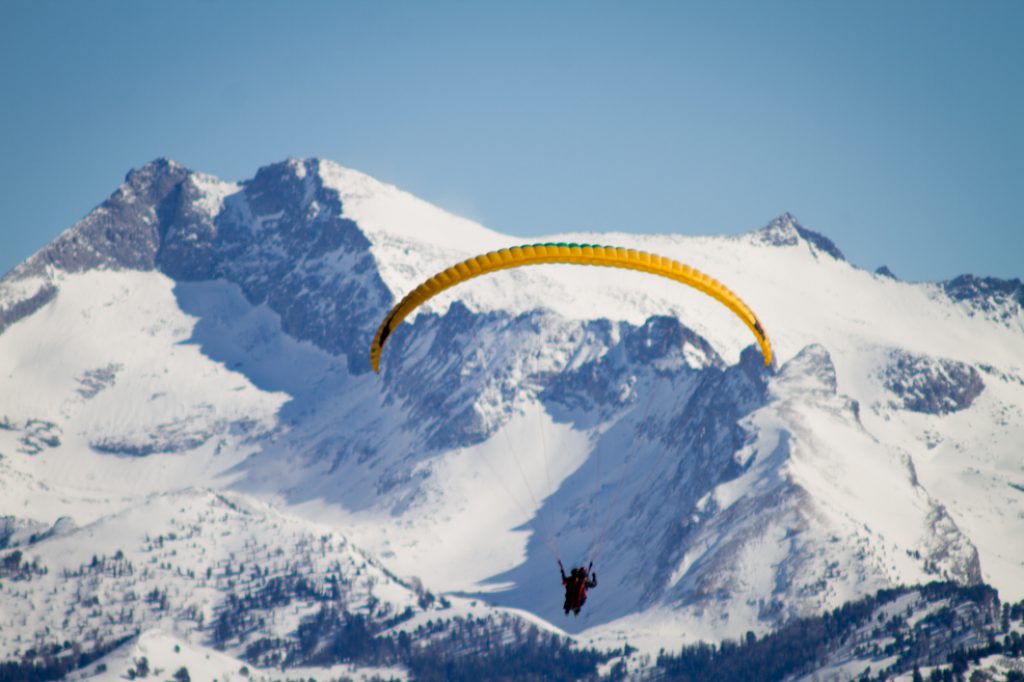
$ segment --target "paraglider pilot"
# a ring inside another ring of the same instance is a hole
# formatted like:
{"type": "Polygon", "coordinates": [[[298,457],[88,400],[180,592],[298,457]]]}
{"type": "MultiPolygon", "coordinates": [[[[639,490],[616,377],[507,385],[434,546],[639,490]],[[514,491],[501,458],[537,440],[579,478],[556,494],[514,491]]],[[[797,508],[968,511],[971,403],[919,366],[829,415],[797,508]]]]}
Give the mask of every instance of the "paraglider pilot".
{"type": "Polygon", "coordinates": [[[562,583],[566,590],[563,608],[566,615],[572,610],[577,617],[587,598],[587,589],[597,586],[596,572],[591,573],[592,562],[588,568],[581,567],[573,568],[569,576],[565,574],[563,565],[560,560],[558,562],[562,579],[562,583]]]}

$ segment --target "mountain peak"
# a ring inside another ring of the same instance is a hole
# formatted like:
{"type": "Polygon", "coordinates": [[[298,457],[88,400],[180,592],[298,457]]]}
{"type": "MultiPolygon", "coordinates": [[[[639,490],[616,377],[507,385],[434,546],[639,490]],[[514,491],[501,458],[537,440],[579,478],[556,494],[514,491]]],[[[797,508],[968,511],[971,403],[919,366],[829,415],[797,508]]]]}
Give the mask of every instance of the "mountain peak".
{"type": "Polygon", "coordinates": [[[1019,279],[1004,279],[992,277],[981,277],[970,274],[964,274],[938,284],[951,300],[965,306],[974,313],[980,314],[1003,324],[1019,325],[1024,308],[1024,283],[1019,279]]]}
{"type": "Polygon", "coordinates": [[[131,169],[126,175],[125,183],[134,185],[146,180],[171,175],[176,175],[183,172],[188,174],[189,170],[175,161],[166,157],[159,157],[138,168],[131,169]]]}
{"type": "Polygon", "coordinates": [[[80,272],[92,269],[126,269],[149,270],[154,269],[161,238],[159,230],[166,213],[174,208],[180,197],[182,184],[193,172],[170,159],[159,158],[128,172],[123,183],[102,204],[11,273],[17,279],[41,273],[51,267],[70,272],[80,272]]]}
{"type": "Polygon", "coordinates": [[[287,159],[269,164],[261,167],[257,170],[252,182],[266,181],[270,179],[280,180],[284,179],[305,181],[308,177],[317,175],[321,162],[319,158],[308,158],[288,157],[287,159]]]}
{"type": "Polygon", "coordinates": [[[825,253],[838,260],[845,260],[843,253],[831,240],[821,234],[806,228],[790,212],[785,212],[772,220],[767,226],[753,233],[756,238],[763,243],[775,246],[795,246],[802,240],[811,246],[814,250],[825,253]]]}
{"type": "Polygon", "coordinates": [[[139,202],[147,204],[159,203],[165,196],[194,172],[169,158],[160,157],[128,172],[121,186],[77,227],[86,222],[97,212],[122,210],[125,204],[139,202]]]}
{"type": "Polygon", "coordinates": [[[900,279],[892,271],[888,266],[882,265],[874,271],[876,275],[890,279],[895,280],[900,279]]]}

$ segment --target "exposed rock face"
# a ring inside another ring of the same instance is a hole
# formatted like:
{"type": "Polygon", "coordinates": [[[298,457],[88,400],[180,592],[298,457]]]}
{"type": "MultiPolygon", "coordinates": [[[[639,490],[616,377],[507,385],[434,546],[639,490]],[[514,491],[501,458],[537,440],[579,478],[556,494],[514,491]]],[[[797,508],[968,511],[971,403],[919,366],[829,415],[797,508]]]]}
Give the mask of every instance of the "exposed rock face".
{"type": "Polygon", "coordinates": [[[1002,279],[990,277],[979,277],[969,274],[964,274],[941,284],[942,289],[950,299],[964,305],[975,314],[980,314],[1005,324],[1017,324],[1019,328],[1024,328],[1024,284],[1018,279],[1002,279]]]}
{"type": "Polygon", "coordinates": [[[784,213],[755,234],[763,244],[774,246],[797,246],[801,239],[816,250],[826,254],[838,260],[845,260],[844,255],[836,245],[826,237],[804,227],[790,213],[784,213]]]}
{"type": "MultiPolygon", "coordinates": [[[[224,279],[238,284],[253,305],[265,304],[281,316],[284,331],[298,339],[307,340],[332,353],[345,354],[354,373],[368,371],[364,339],[373,332],[381,311],[391,306],[393,296],[381,280],[365,236],[354,222],[343,217],[343,207],[336,191],[326,188],[317,173],[318,160],[288,161],[261,168],[254,179],[237,187],[193,172],[163,158],[129,173],[122,187],[92,213],[11,274],[14,279],[46,275],[49,267],[73,273],[97,268],[144,270],[157,269],[178,281],[224,279]]],[[[0,330],[44,305],[57,291],[45,285],[36,295],[0,309],[0,330]]]]}
{"type": "Polygon", "coordinates": [[[899,278],[892,271],[888,266],[882,265],[875,270],[875,274],[889,279],[898,280],[899,278]]]}
{"type": "Polygon", "coordinates": [[[54,299],[57,294],[57,288],[51,284],[45,283],[39,287],[36,293],[26,298],[14,301],[6,307],[0,305],[0,334],[8,327],[21,319],[30,315],[54,299]]]}
{"type": "Polygon", "coordinates": [[[892,351],[890,363],[883,372],[884,385],[896,396],[896,405],[903,409],[934,415],[944,415],[968,408],[983,391],[985,386],[980,374],[975,368],[964,363],[946,359],[919,357],[903,351],[892,351]]]}
{"type": "MultiPolygon", "coordinates": [[[[366,238],[353,221],[346,219],[337,192],[324,188],[316,172],[316,160],[303,162],[293,161],[262,168],[241,194],[229,197],[216,223],[215,255],[210,260],[213,269],[202,274],[209,278],[220,277],[239,284],[251,304],[265,304],[281,316],[283,330],[298,339],[307,340],[332,353],[347,355],[350,369],[358,374],[369,370],[365,347],[382,314],[392,304],[392,295],[380,278],[366,238]]],[[[169,258],[166,266],[172,270],[188,267],[184,265],[171,266],[169,258]]]]}
{"type": "Polygon", "coordinates": [[[674,318],[661,317],[649,319],[641,328],[624,325],[618,330],[619,343],[612,342],[610,325],[597,321],[588,326],[587,332],[594,336],[594,342],[605,343],[610,347],[608,352],[595,359],[569,368],[555,378],[544,393],[544,399],[568,409],[584,411],[619,409],[634,401],[644,399],[637,396],[631,383],[637,380],[634,375],[638,366],[648,368],[654,375],[667,377],[679,374],[693,374],[706,366],[723,368],[724,364],[707,341],[682,325],[674,318]]]}
{"type": "Polygon", "coordinates": [[[80,376],[77,380],[81,387],[76,391],[84,398],[89,399],[93,398],[105,389],[114,384],[117,375],[124,367],[118,363],[111,363],[106,366],[87,371],[80,376]]]}
{"type": "Polygon", "coordinates": [[[5,417],[0,416],[0,429],[13,432],[19,435],[17,452],[28,455],[35,455],[49,448],[59,447],[61,443],[62,428],[57,424],[43,419],[31,418],[19,423],[11,421],[5,417]]]}
{"type": "Polygon", "coordinates": [[[18,275],[39,274],[49,265],[68,272],[78,272],[100,268],[149,270],[156,267],[156,257],[168,226],[181,202],[182,184],[191,172],[167,159],[160,159],[128,173],[124,184],[107,200],[74,227],[63,234],[14,273],[18,275]]]}

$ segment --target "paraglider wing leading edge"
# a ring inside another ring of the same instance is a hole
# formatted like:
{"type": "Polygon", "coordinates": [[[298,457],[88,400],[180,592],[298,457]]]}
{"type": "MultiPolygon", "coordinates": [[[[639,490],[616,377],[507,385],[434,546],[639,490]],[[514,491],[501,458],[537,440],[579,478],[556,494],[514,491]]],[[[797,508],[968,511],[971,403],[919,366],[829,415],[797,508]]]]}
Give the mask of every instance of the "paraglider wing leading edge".
{"type": "Polygon", "coordinates": [[[451,287],[478,276],[501,270],[530,265],[558,263],[612,267],[636,270],[664,277],[698,289],[726,306],[745,323],[754,335],[761,349],[766,367],[773,361],[771,344],[758,318],[742,300],[717,280],[691,267],[674,260],[646,252],[618,247],[578,244],[533,244],[498,250],[468,259],[438,273],[415,288],[391,309],[376,332],[370,350],[370,363],[375,372],[379,372],[380,356],[385,343],[392,332],[415,309],[434,296],[451,287]]]}

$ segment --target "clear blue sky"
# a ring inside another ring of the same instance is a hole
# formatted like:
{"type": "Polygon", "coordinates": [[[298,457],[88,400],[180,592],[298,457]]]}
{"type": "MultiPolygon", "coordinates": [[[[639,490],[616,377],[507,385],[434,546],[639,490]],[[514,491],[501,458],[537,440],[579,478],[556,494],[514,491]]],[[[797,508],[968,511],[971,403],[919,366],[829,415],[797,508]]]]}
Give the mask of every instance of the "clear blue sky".
{"type": "Polygon", "coordinates": [[[17,264],[105,199],[130,169],[161,155],[232,181],[251,177],[259,166],[293,156],[320,156],[357,168],[497,230],[527,237],[575,229],[722,234],[754,230],[785,210],[835,241],[854,263],[870,269],[885,264],[905,280],[939,280],[967,272],[1005,277],[1024,277],[1024,3],[1019,0],[940,1],[606,2],[227,2],[69,2],[0,0],[0,274],[17,264]]]}

